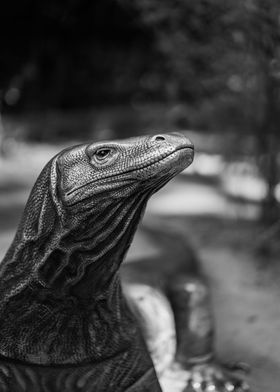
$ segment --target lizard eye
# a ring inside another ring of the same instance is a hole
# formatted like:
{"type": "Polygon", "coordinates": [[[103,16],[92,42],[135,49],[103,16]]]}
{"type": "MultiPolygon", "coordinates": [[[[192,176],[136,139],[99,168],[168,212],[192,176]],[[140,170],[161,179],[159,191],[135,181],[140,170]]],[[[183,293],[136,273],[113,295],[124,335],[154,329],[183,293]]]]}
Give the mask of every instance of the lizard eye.
{"type": "Polygon", "coordinates": [[[100,148],[102,149],[98,149],[95,153],[95,157],[99,160],[103,160],[104,159],[110,154],[111,150],[108,148],[100,148]]]}

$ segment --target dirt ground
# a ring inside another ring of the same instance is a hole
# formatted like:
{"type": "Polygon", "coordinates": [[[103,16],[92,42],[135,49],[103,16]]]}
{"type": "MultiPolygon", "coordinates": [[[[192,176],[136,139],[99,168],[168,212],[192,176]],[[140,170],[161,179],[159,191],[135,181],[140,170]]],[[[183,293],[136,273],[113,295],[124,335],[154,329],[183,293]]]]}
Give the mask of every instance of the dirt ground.
{"type": "MultiPolygon", "coordinates": [[[[209,282],[215,320],[216,348],[217,357],[223,361],[243,361],[251,366],[250,385],[253,392],[280,392],[280,342],[279,338],[280,324],[280,270],[277,257],[266,258],[258,256],[257,246],[263,235],[263,229],[252,220],[233,219],[212,214],[208,211],[209,215],[188,214],[176,214],[173,206],[173,214],[168,215],[168,220],[177,223],[181,230],[185,230],[187,236],[197,251],[202,269],[209,282]]],[[[148,209],[148,213],[153,214],[153,206],[168,205],[172,202],[177,186],[175,181],[164,189],[155,197],[148,209]]],[[[185,203],[188,204],[188,191],[192,186],[191,182],[185,186],[185,203]]],[[[155,206],[156,216],[161,213],[155,206]]],[[[167,215],[164,210],[161,215],[167,215]]]]}
{"type": "MultiPolygon", "coordinates": [[[[235,360],[247,362],[252,368],[250,382],[253,392],[280,392],[280,341],[279,337],[280,325],[280,269],[275,260],[258,259],[255,250],[262,231],[252,219],[240,219],[244,214],[243,210],[232,205],[216,190],[214,186],[192,181],[182,177],[172,182],[151,199],[147,212],[147,217],[160,216],[167,218],[183,230],[198,253],[203,270],[209,281],[216,325],[216,348],[218,357],[225,361],[235,360]],[[231,214],[224,214],[231,208],[231,214]]],[[[12,157],[0,162],[0,259],[2,258],[15,232],[15,228],[33,182],[46,161],[62,147],[49,146],[32,148],[22,146],[12,157]]],[[[139,235],[130,251],[130,256],[135,257],[140,254],[153,251],[139,235]]]]}

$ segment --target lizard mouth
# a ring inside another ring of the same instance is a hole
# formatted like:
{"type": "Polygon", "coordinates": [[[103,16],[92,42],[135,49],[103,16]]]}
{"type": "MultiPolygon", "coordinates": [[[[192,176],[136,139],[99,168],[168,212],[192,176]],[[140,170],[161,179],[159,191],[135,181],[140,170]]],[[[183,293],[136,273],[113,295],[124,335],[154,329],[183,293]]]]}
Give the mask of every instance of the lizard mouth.
{"type": "MultiPolygon", "coordinates": [[[[190,150],[191,152],[190,156],[191,160],[191,162],[189,164],[192,162],[194,153],[194,147],[191,145],[184,145],[186,146],[181,146],[177,148],[173,151],[165,154],[161,156],[157,159],[151,162],[144,164],[140,166],[140,165],[136,168],[131,169],[123,172],[121,175],[124,175],[130,173],[137,172],[137,171],[152,167],[153,166],[158,164],[163,161],[167,158],[171,157],[172,155],[176,155],[179,151],[186,150],[190,150]]],[[[104,178],[104,179],[111,178],[115,177],[120,175],[120,174],[116,174],[116,175],[105,177],[104,178]]]]}

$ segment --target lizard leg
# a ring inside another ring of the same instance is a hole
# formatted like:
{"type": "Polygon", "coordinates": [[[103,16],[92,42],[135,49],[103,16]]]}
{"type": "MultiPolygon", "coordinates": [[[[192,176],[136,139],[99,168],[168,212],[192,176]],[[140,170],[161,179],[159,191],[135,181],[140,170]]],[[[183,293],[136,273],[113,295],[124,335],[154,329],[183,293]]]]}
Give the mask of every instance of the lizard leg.
{"type": "Polygon", "coordinates": [[[164,293],[160,289],[145,283],[131,283],[124,285],[123,289],[131,309],[138,322],[149,352],[151,356],[158,375],[159,375],[173,362],[176,348],[176,338],[174,317],[172,309],[168,300],[164,293]]]}
{"type": "Polygon", "coordinates": [[[213,340],[214,334],[213,317],[209,297],[209,291],[207,286],[201,278],[186,276],[175,277],[167,288],[168,295],[173,309],[175,319],[177,342],[176,361],[183,365],[187,365],[204,362],[212,358],[213,354],[213,340]]]}
{"type": "Polygon", "coordinates": [[[213,347],[214,339],[214,325],[209,296],[209,289],[202,279],[186,276],[180,276],[173,280],[168,286],[167,290],[174,313],[175,322],[177,346],[174,366],[170,373],[165,375],[169,378],[177,374],[180,369],[189,370],[190,375],[187,381],[187,385],[183,392],[202,391],[225,392],[241,392],[250,391],[247,383],[243,380],[244,375],[234,373],[214,359],[214,351],[213,347]]]}
{"type": "Polygon", "coordinates": [[[183,369],[170,370],[174,361],[176,349],[176,343],[175,324],[173,312],[170,304],[167,298],[163,292],[156,287],[145,284],[135,284],[130,284],[124,288],[132,311],[136,317],[141,329],[156,370],[159,381],[163,392],[182,392],[190,378],[190,371],[183,369]]]}

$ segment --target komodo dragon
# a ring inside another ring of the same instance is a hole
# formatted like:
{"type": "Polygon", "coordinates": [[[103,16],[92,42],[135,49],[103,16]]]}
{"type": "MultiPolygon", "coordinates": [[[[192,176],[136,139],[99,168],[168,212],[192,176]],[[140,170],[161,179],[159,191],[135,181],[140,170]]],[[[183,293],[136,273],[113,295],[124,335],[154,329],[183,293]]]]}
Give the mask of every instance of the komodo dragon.
{"type": "Polygon", "coordinates": [[[185,366],[194,353],[188,353],[187,324],[183,313],[187,311],[186,283],[183,277],[172,283],[167,291],[173,295],[170,305],[162,291],[142,284],[137,285],[129,284],[122,290],[118,270],[131,243],[149,197],[193,161],[193,144],[184,136],[176,133],[81,145],[66,149],[53,158],[45,167],[34,185],[14,240],[0,266],[0,392],[150,392],[165,391],[244,391],[247,387],[237,378],[223,378],[224,374],[208,363],[201,371],[194,366],[201,377],[190,379],[194,373],[185,366]],[[170,343],[160,339],[162,331],[170,327],[171,305],[175,311],[175,321],[180,324],[176,359],[170,357],[174,354],[171,332],[170,343]],[[146,309],[157,309],[157,315],[153,318],[146,309]],[[147,297],[151,299],[150,305],[145,305],[147,297]],[[152,355],[158,373],[158,378],[151,357],[152,355]],[[123,291],[129,296],[130,300],[126,301],[123,291]],[[182,379],[179,387],[175,384],[182,379]]]}

